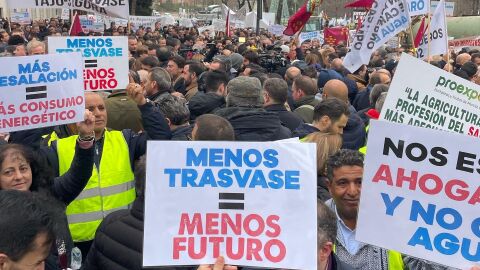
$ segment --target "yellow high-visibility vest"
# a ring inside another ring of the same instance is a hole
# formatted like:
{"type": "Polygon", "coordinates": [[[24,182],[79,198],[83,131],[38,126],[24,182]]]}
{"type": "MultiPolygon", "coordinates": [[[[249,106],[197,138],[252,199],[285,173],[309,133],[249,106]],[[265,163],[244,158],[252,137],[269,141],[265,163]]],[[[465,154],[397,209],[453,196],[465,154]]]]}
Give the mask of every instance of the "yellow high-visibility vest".
{"type": "MultiPolygon", "coordinates": [[[[91,177],[84,189],[75,200],[68,205],[66,211],[70,230],[74,242],[80,242],[93,240],[97,229],[104,217],[108,214],[121,209],[128,209],[136,197],[133,172],[131,168],[128,146],[121,131],[109,131],[105,130],[103,149],[99,168],[94,166],[91,177]]],[[[63,175],[69,169],[75,153],[75,148],[77,135],[66,138],[57,140],[57,148],[59,164],[59,175],[63,175]]]]}

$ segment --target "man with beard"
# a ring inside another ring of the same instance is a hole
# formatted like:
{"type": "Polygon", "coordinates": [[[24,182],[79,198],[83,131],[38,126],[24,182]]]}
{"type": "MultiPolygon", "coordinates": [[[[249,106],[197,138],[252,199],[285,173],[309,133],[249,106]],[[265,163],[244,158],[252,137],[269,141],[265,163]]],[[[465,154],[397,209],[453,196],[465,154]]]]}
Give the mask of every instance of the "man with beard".
{"type": "Polygon", "coordinates": [[[201,63],[195,62],[187,62],[187,63],[184,67],[183,72],[183,76],[185,83],[186,90],[185,95],[186,101],[190,101],[192,97],[196,95],[198,92],[198,79],[200,75],[204,70],[204,69],[201,63]]]}
{"type": "Polygon", "coordinates": [[[190,115],[191,119],[194,120],[198,117],[204,114],[213,113],[221,108],[225,107],[225,103],[226,89],[228,82],[228,77],[226,73],[222,71],[214,70],[216,71],[209,71],[202,74],[205,84],[205,93],[199,92],[193,97],[191,99],[188,105],[191,114],[190,115]]]}
{"type": "Polygon", "coordinates": [[[172,87],[175,92],[180,92],[181,94],[185,94],[185,86],[183,76],[181,76],[185,65],[185,59],[181,56],[172,56],[169,60],[166,69],[169,74],[170,74],[172,82],[172,87]]]}
{"type": "Polygon", "coordinates": [[[326,203],[337,216],[337,224],[338,228],[335,246],[335,252],[339,259],[356,269],[367,269],[371,270],[390,269],[404,269],[402,258],[400,253],[360,242],[355,239],[357,220],[363,173],[363,155],[357,151],[352,150],[342,149],[328,158],[327,167],[328,186],[332,199],[328,200],[326,203]]]}
{"type": "Polygon", "coordinates": [[[311,133],[320,131],[323,132],[343,135],[343,130],[347,124],[348,118],[350,114],[349,108],[345,102],[337,98],[333,97],[322,101],[314,108],[313,119],[313,124],[302,123],[295,131],[293,135],[295,137],[303,138],[311,133]]]}
{"type": "Polygon", "coordinates": [[[156,67],[151,70],[147,77],[146,81],[145,81],[143,90],[146,97],[150,100],[156,102],[166,95],[169,95],[170,92],[171,82],[170,76],[166,70],[162,68],[156,67]]]}

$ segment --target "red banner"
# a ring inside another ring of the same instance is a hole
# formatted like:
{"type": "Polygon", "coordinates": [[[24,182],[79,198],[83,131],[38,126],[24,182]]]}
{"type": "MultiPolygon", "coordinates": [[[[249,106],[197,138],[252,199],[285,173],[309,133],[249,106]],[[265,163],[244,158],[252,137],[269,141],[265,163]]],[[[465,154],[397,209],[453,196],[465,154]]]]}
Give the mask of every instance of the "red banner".
{"type": "Polygon", "coordinates": [[[325,43],[326,43],[333,46],[338,44],[342,41],[346,43],[348,40],[348,32],[349,34],[348,28],[344,27],[335,27],[333,28],[325,28],[324,31],[324,37],[325,43]]]}
{"type": "Polygon", "coordinates": [[[283,34],[285,35],[292,36],[296,33],[303,28],[303,27],[307,22],[312,14],[313,13],[311,13],[307,11],[306,2],[294,15],[290,17],[288,23],[287,27],[284,31],[283,34]]]}

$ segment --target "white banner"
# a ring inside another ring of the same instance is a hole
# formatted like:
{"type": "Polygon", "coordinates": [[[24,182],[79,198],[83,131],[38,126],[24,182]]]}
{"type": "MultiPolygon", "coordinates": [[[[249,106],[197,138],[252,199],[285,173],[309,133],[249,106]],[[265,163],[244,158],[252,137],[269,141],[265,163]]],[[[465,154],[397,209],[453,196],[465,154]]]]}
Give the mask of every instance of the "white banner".
{"type": "Polygon", "coordinates": [[[218,256],[223,255],[227,264],[261,267],[295,269],[316,269],[317,262],[316,193],[316,151],[315,144],[271,142],[267,143],[249,142],[171,142],[149,141],[147,148],[147,169],[145,211],[145,231],[143,262],[143,267],[170,265],[193,265],[213,263],[218,256]]]}
{"type": "Polygon", "coordinates": [[[189,28],[193,27],[193,24],[192,19],[188,18],[180,18],[179,21],[179,26],[181,27],[185,27],[189,28]]]}
{"type": "Polygon", "coordinates": [[[198,30],[199,34],[204,34],[205,31],[208,31],[208,35],[213,38],[215,37],[215,30],[213,25],[208,25],[210,26],[199,27],[198,30]]]}
{"type": "MultiPolygon", "coordinates": [[[[304,32],[300,33],[299,38],[299,44],[301,44],[306,40],[318,39],[318,40],[322,39],[323,40],[323,36],[320,31],[313,31],[311,32],[304,32]]],[[[323,44],[323,42],[322,43],[319,44],[323,44]]]]}
{"type": "Polygon", "coordinates": [[[212,24],[213,26],[215,31],[220,31],[225,32],[226,30],[226,21],[222,19],[214,19],[212,20],[212,24]]]}
{"type": "Polygon", "coordinates": [[[104,31],[104,22],[100,21],[97,20],[95,16],[80,15],[79,17],[80,23],[82,27],[84,33],[94,32],[97,33],[103,33],[104,31]]]}
{"type": "Polygon", "coordinates": [[[286,27],[282,25],[271,25],[269,26],[268,27],[268,32],[269,32],[277,36],[279,36],[283,35],[283,31],[284,31],[286,27]]]}
{"type": "Polygon", "coordinates": [[[244,5],[244,6],[235,12],[231,19],[233,21],[245,21],[247,12],[247,4],[244,5]]]}
{"type": "Polygon", "coordinates": [[[128,19],[129,13],[129,0],[113,0],[109,1],[101,0],[44,0],[41,1],[37,0],[6,0],[7,4],[10,9],[21,8],[64,8],[81,10],[98,14],[111,16],[112,17],[118,17],[128,19]]]}
{"type": "Polygon", "coordinates": [[[7,132],[67,124],[82,121],[85,108],[82,75],[82,61],[80,53],[70,53],[64,56],[56,55],[39,55],[20,57],[0,57],[0,132],[7,132]]]}
{"type": "Polygon", "coordinates": [[[145,28],[150,27],[153,29],[155,29],[155,23],[160,20],[160,17],[150,16],[130,16],[129,18],[132,25],[133,30],[135,30],[139,29],[140,26],[144,26],[145,28]]]}
{"type": "Polygon", "coordinates": [[[70,18],[70,10],[68,9],[63,8],[62,10],[61,17],[62,20],[69,20],[70,18]]]}
{"type": "Polygon", "coordinates": [[[480,151],[478,139],[445,132],[391,123],[384,121],[371,121],[369,133],[368,144],[358,220],[356,230],[356,240],[458,269],[467,269],[480,262],[480,214],[479,210],[480,196],[480,187],[478,179],[478,162],[480,151]]]}
{"type": "Polygon", "coordinates": [[[128,50],[127,37],[48,37],[48,45],[49,53],[61,53],[77,51],[82,53],[85,70],[84,73],[84,89],[87,91],[99,91],[106,90],[125,89],[129,82],[128,77],[129,72],[128,61],[128,50]]]}
{"type": "Polygon", "coordinates": [[[31,18],[29,13],[27,12],[11,12],[11,22],[16,23],[23,25],[26,25],[31,23],[31,18]]]}
{"type": "Polygon", "coordinates": [[[396,1],[384,0],[376,0],[364,20],[361,27],[356,34],[354,38],[351,42],[350,51],[346,56],[343,64],[349,71],[354,72],[363,64],[367,64],[373,51],[375,50],[385,43],[392,37],[409,26],[410,22],[410,18],[405,0],[396,1]]]}
{"type": "Polygon", "coordinates": [[[430,27],[426,27],[426,31],[417,49],[417,58],[424,59],[430,56],[445,54],[448,52],[448,34],[446,22],[444,0],[441,0],[434,13],[432,19],[430,23],[430,27]],[[428,36],[428,29],[430,29],[430,33],[428,36]],[[428,40],[430,40],[430,44],[428,44],[428,40]]]}
{"type": "Polygon", "coordinates": [[[381,113],[380,119],[399,123],[449,131],[468,135],[480,138],[480,86],[428,64],[409,55],[403,54],[398,65],[381,113]]]}
{"type": "Polygon", "coordinates": [[[171,15],[164,15],[160,17],[159,17],[158,21],[160,22],[162,26],[169,25],[175,25],[176,23],[176,22],[175,18],[171,15]]]}
{"type": "Polygon", "coordinates": [[[469,37],[458,39],[450,40],[448,45],[454,47],[454,50],[458,52],[459,51],[464,47],[480,48],[480,36],[472,36],[474,37],[469,37]]]}
{"type": "Polygon", "coordinates": [[[429,8],[430,0],[407,0],[408,10],[409,10],[409,14],[411,17],[421,15],[427,14],[429,12],[429,8]]]}

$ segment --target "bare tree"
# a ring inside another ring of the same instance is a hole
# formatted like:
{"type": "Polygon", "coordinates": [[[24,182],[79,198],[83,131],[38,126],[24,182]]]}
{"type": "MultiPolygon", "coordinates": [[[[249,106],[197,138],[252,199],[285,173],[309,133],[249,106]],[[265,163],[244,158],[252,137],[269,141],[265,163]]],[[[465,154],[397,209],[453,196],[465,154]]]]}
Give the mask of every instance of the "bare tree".
{"type": "Polygon", "coordinates": [[[137,0],[131,0],[131,5],[130,3],[131,7],[131,13],[132,15],[136,15],[136,10],[137,0]]]}

